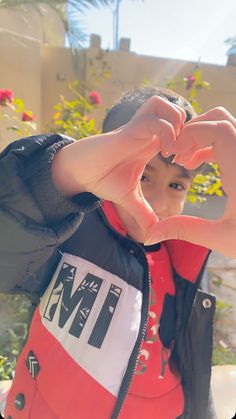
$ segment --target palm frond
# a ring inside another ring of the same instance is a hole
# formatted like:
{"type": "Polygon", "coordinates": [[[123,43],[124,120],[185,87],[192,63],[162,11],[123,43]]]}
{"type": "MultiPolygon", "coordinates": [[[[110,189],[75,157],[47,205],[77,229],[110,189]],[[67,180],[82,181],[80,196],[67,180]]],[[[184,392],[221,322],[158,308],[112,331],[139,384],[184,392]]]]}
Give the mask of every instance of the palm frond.
{"type": "MultiPolygon", "coordinates": [[[[13,0],[0,0],[0,7],[10,8],[11,7],[15,7],[20,5],[29,4],[37,6],[41,5],[42,3],[46,3],[54,8],[69,3],[65,0],[13,0]]],[[[71,3],[78,11],[83,11],[83,10],[88,8],[91,6],[95,7],[106,6],[113,3],[113,0],[72,0],[71,3]]]]}
{"type": "Polygon", "coordinates": [[[114,6],[116,0],[0,0],[0,7],[9,8],[13,8],[22,5],[31,5],[37,9],[41,13],[40,7],[43,3],[49,6],[59,15],[63,22],[67,37],[72,48],[79,48],[84,47],[88,37],[87,35],[81,18],[85,12],[89,10],[92,6],[97,8],[107,6],[114,6]]]}

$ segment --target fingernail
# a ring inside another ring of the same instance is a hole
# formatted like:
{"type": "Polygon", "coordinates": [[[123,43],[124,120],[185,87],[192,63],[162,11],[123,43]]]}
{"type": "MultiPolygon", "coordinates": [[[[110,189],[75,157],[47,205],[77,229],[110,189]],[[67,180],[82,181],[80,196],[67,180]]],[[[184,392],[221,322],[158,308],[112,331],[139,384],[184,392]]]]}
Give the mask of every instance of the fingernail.
{"type": "Polygon", "coordinates": [[[174,163],[180,166],[183,166],[183,159],[182,161],[181,157],[179,157],[175,156],[171,163],[174,163]]]}
{"type": "Polygon", "coordinates": [[[168,157],[172,154],[168,151],[161,151],[162,156],[165,158],[166,157],[168,157]]]}

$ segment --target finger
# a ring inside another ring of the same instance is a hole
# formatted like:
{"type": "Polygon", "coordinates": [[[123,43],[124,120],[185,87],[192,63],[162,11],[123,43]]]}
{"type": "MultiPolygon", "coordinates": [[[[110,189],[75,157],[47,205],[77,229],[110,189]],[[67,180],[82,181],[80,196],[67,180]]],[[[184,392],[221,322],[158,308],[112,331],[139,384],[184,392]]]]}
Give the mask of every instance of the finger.
{"type": "Polygon", "coordinates": [[[160,147],[156,154],[161,151],[164,157],[170,154],[168,150],[173,147],[172,146],[175,141],[175,134],[173,126],[167,121],[156,117],[152,115],[145,115],[140,117],[136,120],[132,119],[127,125],[124,132],[122,133],[124,145],[123,144],[124,149],[123,153],[127,155],[131,155],[135,157],[134,153],[140,153],[147,148],[154,142],[156,137],[158,137],[160,141],[160,147]]]}
{"type": "MultiPolygon", "coordinates": [[[[135,160],[134,165],[137,163],[142,165],[142,169],[140,171],[140,175],[144,170],[146,165],[161,151],[162,147],[161,142],[160,135],[158,136],[156,135],[151,143],[147,144],[149,145],[144,148],[146,149],[141,150],[139,154],[136,154],[136,156],[133,156],[135,160]]],[[[168,128],[170,127],[163,126],[163,134],[165,137],[169,135],[172,137],[172,131],[171,129],[171,133],[168,128]]],[[[171,137],[170,140],[168,141],[171,141],[171,137]]]]}
{"type": "Polygon", "coordinates": [[[185,123],[187,116],[185,110],[178,105],[175,105],[181,114],[182,120],[182,128],[185,123]]]}
{"type": "MultiPolygon", "coordinates": [[[[213,160],[218,164],[220,171],[220,175],[223,188],[229,199],[236,198],[236,189],[232,180],[235,176],[236,171],[235,167],[236,145],[236,131],[232,124],[228,121],[206,121],[202,122],[197,122],[187,126],[183,129],[175,143],[175,153],[180,154],[185,153],[186,155],[194,143],[196,150],[204,149],[212,146],[213,160]]],[[[193,155],[188,157],[191,159],[193,155]]]]}
{"type": "Polygon", "coordinates": [[[208,147],[208,148],[196,151],[192,156],[186,155],[188,156],[176,155],[173,161],[173,163],[175,163],[179,165],[183,165],[186,169],[191,170],[195,169],[202,165],[203,163],[207,162],[209,163],[214,161],[214,159],[213,152],[211,147],[208,147]]]}
{"type": "Polygon", "coordinates": [[[195,217],[185,216],[175,216],[159,221],[156,225],[151,227],[148,233],[149,236],[145,244],[151,244],[163,241],[164,240],[177,239],[187,241],[194,244],[203,246],[221,253],[229,257],[234,258],[236,257],[236,235],[235,237],[236,226],[235,222],[225,219],[215,221],[203,219],[195,217]]]}
{"type": "Polygon", "coordinates": [[[171,103],[165,99],[158,96],[153,96],[145,102],[139,110],[135,113],[134,119],[144,115],[151,114],[156,116],[161,119],[168,121],[173,127],[176,135],[178,135],[182,127],[183,119],[183,113],[179,109],[179,107],[171,103]]]}
{"type": "Polygon", "coordinates": [[[183,154],[187,155],[189,152],[189,157],[193,154],[198,150],[203,149],[210,147],[214,150],[217,148],[225,148],[231,143],[231,148],[236,146],[236,131],[233,126],[230,122],[223,120],[225,121],[210,121],[196,122],[185,126],[179,135],[172,147],[172,151],[176,154],[183,154]]]}
{"type": "Polygon", "coordinates": [[[152,230],[152,229],[158,222],[158,218],[151,207],[145,199],[141,193],[143,192],[137,193],[137,191],[129,195],[125,201],[125,205],[124,207],[127,212],[132,216],[135,223],[135,228],[132,229],[132,238],[138,242],[143,243],[145,242],[148,236],[148,231],[152,230]]]}
{"type": "MultiPolygon", "coordinates": [[[[89,142],[88,139],[80,140],[81,146],[86,145],[85,149],[85,153],[91,155],[91,165],[92,167],[95,161],[99,161],[98,156],[98,152],[100,159],[101,165],[105,172],[111,168],[116,166],[129,159],[130,163],[142,159],[148,163],[152,157],[162,151],[169,148],[175,140],[175,133],[171,124],[166,121],[159,119],[153,115],[145,115],[136,121],[133,119],[127,124],[122,127],[118,130],[93,137],[93,140],[89,142]],[[149,147],[155,150],[155,155],[151,150],[151,158],[147,157],[146,152],[149,153],[149,147]]],[[[93,168],[91,167],[91,172],[93,172],[93,168]]]]}
{"type": "Polygon", "coordinates": [[[204,121],[226,121],[230,122],[236,129],[236,120],[232,114],[226,109],[223,107],[216,107],[200,115],[198,115],[191,120],[186,123],[186,125],[191,125],[192,123],[204,121]]]}

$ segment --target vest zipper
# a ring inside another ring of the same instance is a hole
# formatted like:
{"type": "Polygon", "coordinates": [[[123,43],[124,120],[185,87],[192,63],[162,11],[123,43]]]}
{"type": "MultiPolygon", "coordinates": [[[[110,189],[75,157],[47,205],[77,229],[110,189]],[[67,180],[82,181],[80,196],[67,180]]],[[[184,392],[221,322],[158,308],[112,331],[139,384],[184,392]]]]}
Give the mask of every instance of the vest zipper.
{"type": "Polygon", "coordinates": [[[133,376],[137,366],[139,353],[140,353],[141,346],[145,336],[147,328],[149,307],[150,302],[151,290],[151,279],[145,254],[140,245],[135,245],[139,247],[145,259],[145,265],[146,263],[144,278],[143,301],[142,309],[141,318],[140,330],[132,353],[123,379],[121,385],[116,404],[112,414],[111,419],[116,419],[119,415],[126,398],[133,376]]]}
{"type": "Polygon", "coordinates": [[[104,222],[109,229],[113,231],[113,233],[126,242],[130,244],[130,248],[135,249],[142,260],[142,265],[144,268],[144,277],[143,298],[143,302],[141,312],[141,322],[139,331],[137,339],[131,355],[129,361],[127,368],[122,381],[116,403],[112,414],[110,419],[117,419],[119,415],[126,398],[138,361],[138,357],[140,352],[141,346],[145,336],[147,328],[148,321],[148,317],[151,294],[151,278],[145,252],[141,246],[137,243],[130,239],[122,235],[113,228],[108,221],[102,209],[103,208],[98,208],[99,212],[104,222]]]}

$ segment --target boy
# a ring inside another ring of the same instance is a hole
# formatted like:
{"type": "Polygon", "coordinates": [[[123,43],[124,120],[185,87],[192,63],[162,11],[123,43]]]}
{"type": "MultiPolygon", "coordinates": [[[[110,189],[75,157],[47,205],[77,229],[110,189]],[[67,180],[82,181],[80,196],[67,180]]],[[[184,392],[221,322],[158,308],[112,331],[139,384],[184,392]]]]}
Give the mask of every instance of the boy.
{"type": "MultiPolygon", "coordinates": [[[[193,167],[212,154],[211,130],[215,131],[215,124],[197,122],[184,127],[186,102],[173,93],[174,105],[166,101],[172,98],[162,92],[165,99],[155,96],[145,102],[130,121],[121,120],[112,132],[74,143],[70,138],[54,135],[25,139],[10,145],[1,156],[2,191],[1,195],[3,243],[1,252],[2,262],[2,291],[14,288],[40,294],[48,286],[35,312],[27,342],[19,358],[14,382],[7,401],[5,415],[10,418],[82,418],[148,418],[173,419],[178,416],[196,419],[212,417],[208,401],[211,361],[212,316],[214,309],[214,298],[196,292],[203,267],[209,253],[207,249],[180,241],[170,241],[145,248],[137,243],[156,243],[165,234],[176,239],[175,215],[180,213],[191,179],[186,170],[169,164],[157,155],[161,149],[164,158],[174,151],[186,166],[193,167]],[[203,129],[209,134],[201,137],[205,147],[199,147],[194,132],[203,129]],[[106,200],[100,210],[97,196],[106,200]],[[190,138],[187,143],[184,136],[186,131],[190,131],[190,138]],[[166,223],[170,219],[170,229],[166,223]]],[[[235,253],[232,236],[235,215],[234,192],[230,187],[229,208],[226,222],[232,226],[226,232],[229,243],[225,253],[235,253]]],[[[198,242],[199,236],[193,221],[193,235],[189,240],[189,218],[177,221],[189,241],[198,242]]],[[[217,229],[200,243],[207,244],[223,226],[219,222],[217,229]]],[[[224,172],[225,186],[229,186],[228,173],[224,172]]],[[[232,171],[230,154],[226,167],[232,171]]],[[[234,139],[227,144],[234,150],[234,139]]],[[[153,96],[156,92],[151,91],[145,98],[153,96]]],[[[221,246],[219,238],[213,247],[221,246]]],[[[231,122],[224,129],[232,128],[231,122]]]]}

